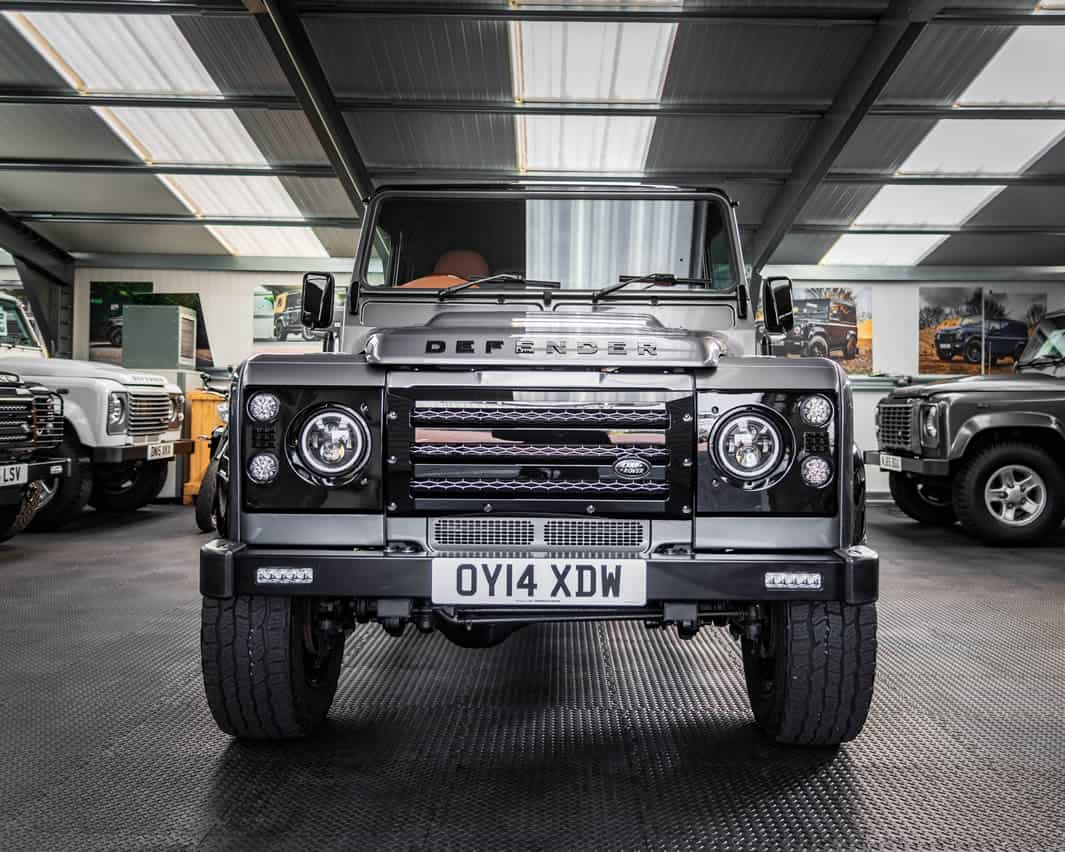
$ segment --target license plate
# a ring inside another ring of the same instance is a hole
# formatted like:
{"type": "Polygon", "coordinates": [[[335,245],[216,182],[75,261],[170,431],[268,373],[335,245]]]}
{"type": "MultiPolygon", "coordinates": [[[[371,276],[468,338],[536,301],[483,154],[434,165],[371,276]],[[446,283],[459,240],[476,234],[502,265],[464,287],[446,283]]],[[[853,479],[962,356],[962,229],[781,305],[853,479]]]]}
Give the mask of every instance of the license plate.
{"type": "Polygon", "coordinates": [[[562,559],[436,558],[432,560],[432,599],[435,604],[563,606],[640,606],[646,603],[646,561],[634,559],[562,559]]]}
{"type": "Polygon", "coordinates": [[[173,443],[163,443],[161,444],[149,445],[147,449],[147,461],[155,460],[168,459],[174,457],[174,447],[173,443]]]}
{"type": "Polygon", "coordinates": [[[901,457],[893,455],[881,453],[879,459],[880,465],[880,469],[889,471],[902,472],[902,461],[901,457]]]}
{"type": "Polygon", "coordinates": [[[0,465],[0,486],[5,486],[26,484],[28,480],[28,465],[24,464],[17,464],[13,465],[0,465]]]}

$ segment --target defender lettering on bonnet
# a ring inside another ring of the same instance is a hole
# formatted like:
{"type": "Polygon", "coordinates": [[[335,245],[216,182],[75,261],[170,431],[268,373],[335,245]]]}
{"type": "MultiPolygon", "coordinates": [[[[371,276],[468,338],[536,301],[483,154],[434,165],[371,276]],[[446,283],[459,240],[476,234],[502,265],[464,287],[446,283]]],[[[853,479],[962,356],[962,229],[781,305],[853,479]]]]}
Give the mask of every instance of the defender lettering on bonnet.
{"type": "MultiPolygon", "coordinates": [[[[591,356],[604,352],[613,355],[658,356],[657,342],[649,341],[638,341],[634,342],[622,340],[602,342],[586,340],[546,340],[542,347],[537,347],[537,340],[523,338],[513,341],[513,353],[520,355],[567,355],[572,353],[591,356]]],[[[455,340],[452,351],[458,354],[474,354],[479,350],[477,341],[470,339],[455,340]]],[[[448,341],[430,338],[425,345],[425,354],[444,354],[448,352],[448,341]]],[[[503,351],[507,345],[505,340],[484,340],[482,352],[487,355],[503,351]]]]}

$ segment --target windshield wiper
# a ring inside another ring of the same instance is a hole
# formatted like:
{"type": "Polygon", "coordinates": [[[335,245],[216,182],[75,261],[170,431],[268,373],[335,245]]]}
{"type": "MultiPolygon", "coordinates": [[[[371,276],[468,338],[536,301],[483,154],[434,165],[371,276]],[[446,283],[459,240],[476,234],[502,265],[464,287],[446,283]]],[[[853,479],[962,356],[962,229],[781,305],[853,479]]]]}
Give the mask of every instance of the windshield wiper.
{"type": "Polygon", "coordinates": [[[594,303],[613,293],[633,284],[644,283],[667,286],[678,284],[685,285],[713,285],[713,280],[702,278],[688,278],[678,277],[671,273],[651,273],[646,275],[634,277],[621,276],[621,281],[593,291],[591,299],[594,303]]]}
{"type": "Polygon", "coordinates": [[[1038,356],[1026,361],[1021,361],[1017,363],[1017,367],[1041,366],[1065,363],[1065,355],[1057,354],[1059,355],[1044,355],[1038,356]]]}
{"type": "Polygon", "coordinates": [[[442,301],[454,294],[483,283],[498,281],[540,285],[547,287],[559,287],[561,282],[553,281],[535,281],[526,279],[523,275],[510,273],[502,273],[493,275],[476,278],[451,286],[440,291],[438,299],[442,301]]]}

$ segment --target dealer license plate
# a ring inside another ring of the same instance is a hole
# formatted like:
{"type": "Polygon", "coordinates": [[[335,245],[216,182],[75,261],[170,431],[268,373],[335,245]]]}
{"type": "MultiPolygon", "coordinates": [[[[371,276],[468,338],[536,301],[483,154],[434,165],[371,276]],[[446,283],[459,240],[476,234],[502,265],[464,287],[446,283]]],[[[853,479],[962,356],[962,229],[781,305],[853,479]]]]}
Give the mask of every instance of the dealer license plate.
{"type": "Polygon", "coordinates": [[[634,559],[472,558],[433,558],[432,563],[432,601],[437,604],[461,605],[602,606],[640,606],[646,603],[646,561],[634,559]]]}
{"type": "Polygon", "coordinates": [[[28,465],[23,464],[7,465],[0,465],[0,486],[18,485],[27,483],[28,479],[28,465]]]}
{"type": "Polygon", "coordinates": [[[902,472],[902,461],[901,457],[893,455],[880,453],[880,469],[889,471],[902,472]]]}
{"type": "Polygon", "coordinates": [[[147,453],[146,457],[148,461],[155,460],[168,459],[174,457],[174,447],[173,443],[162,443],[147,446],[147,453]]]}

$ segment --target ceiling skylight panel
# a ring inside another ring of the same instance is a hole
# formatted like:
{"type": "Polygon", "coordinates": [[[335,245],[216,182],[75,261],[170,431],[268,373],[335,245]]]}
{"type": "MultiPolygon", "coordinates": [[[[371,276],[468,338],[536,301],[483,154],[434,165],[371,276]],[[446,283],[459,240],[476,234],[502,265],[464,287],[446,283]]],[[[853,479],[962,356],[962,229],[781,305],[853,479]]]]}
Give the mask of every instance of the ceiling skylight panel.
{"type": "Polygon", "coordinates": [[[676,24],[644,23],[611,23],[539,21],[535,22],[515,22],[510,29],[515,100],[524,101],[652,102],[660,100],[676,31],[676,24]]]}
{"type": "Polygon", "coordinates": [[[153,109],[121,107],[108,110],[127,131],[133,135],[153,162],[196,163],[211,163],[241,165],[266,165],[266,159],[234,112],[227,110],[153,109]]]}
{"type": "Polygon", "coordinates": [[[533,171],[558,171],[639,173],[643,170],[654,126],[654,118],[637,116],[537,116],[524,116],[525,122],[523,169],[533,171]]]}
{"type": "Polygon", "coordinates": [[[987,64],[959,99],[960,105],[983,104],[1011,104],[1018,105],[1065,104],[1065,31],[1058,27],[1030,26],[1017,28],[996,54],[987,64]]]}
{"type": "Polygon", "coordinates": [[[260,216],[282,218],[302,218],[302,213],[285,190],[279,179],[272,176],[223,176],[171,175],[170,179],[180,191],[195,201],[198,213],[208,216],[260,216]]]}
{"type": "Polygon", "coordinates": [[[909,266],[917,264],[947,238],[946,234],[851,234],[843,234],[819,262],[824,265],[889,266],[909,266]]]}
{"type": "Polygon", "coordinates": [[[872,199],[854,221],[854,225],[862,226],[877,225],[957,225],[964,222],[1005,187],[1001,186],[884,186],[872,199]]]}
{"type": "Polygon", "coordinates": [[[168,16],[148,15],[144,16],[100,14],[30,13],[20,16],[9,16],[30,40],[36,43],[38,33],[52,49],[41,53],[69,81],[71,69],[80,79],[80,83],[71,81],[74,87],[91,92],[137,92],[203,94],[220,94],[217,86],[172,19],[168,16]]]}
{"type": "Polygon", "coordinates": [[[209,226],[208,230],[215,235],[235,254],[245,256],[285,257],[327,257],[328,253],[310,228],[260,226],[209,226]]]}
{"type": "Polygon", "coordinates": [[[1013,174],[1022,172],[1065,135],[1065,120],[1039,119],[1028,120],[1010,119],[980,120],[976,119],[941,120],[914,150],[900,168],[899,172],[936,172],[961,173],[1013,174]]]}

